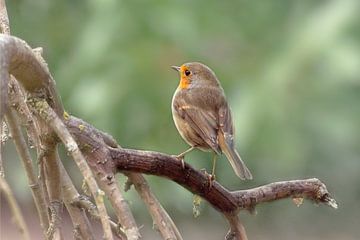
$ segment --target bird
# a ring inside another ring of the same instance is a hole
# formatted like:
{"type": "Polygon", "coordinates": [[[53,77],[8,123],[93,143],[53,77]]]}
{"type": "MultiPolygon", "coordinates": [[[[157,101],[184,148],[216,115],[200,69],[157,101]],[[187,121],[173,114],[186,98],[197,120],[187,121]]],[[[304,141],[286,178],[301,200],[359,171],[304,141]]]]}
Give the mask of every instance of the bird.
{"type": "Polygon", "coordinates": [[[199,149],[203,151],[210,151],[214,152],[211,178],[215,180],[215,168],[217,156],[224,153],[237,176],[243,180],[252,179],[252,175],[235,148],[234,139],[234,129],[230,107],[228,103],[223,89],[218,79],[213,71],[207,66],[199,62],[184,63],[180,66],[170,66],[180,74],[180,82],[173,96],[171,106],[173,119],[176,127],[181,136],[190,147],[190,148],[175,157],[181,161],[184,169],[184,159],[185,155],[195,149],[199,149]]]}

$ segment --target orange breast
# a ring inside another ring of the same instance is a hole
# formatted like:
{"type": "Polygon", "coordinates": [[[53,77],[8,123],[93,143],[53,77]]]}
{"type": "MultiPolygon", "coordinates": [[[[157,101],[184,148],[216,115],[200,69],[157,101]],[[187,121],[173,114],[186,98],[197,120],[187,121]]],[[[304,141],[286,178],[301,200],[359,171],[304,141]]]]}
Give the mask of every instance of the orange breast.
{"type": "Polygon", "coordinates": [[[185,77],[181,77],[179,87],[181,89],[187,89],[189,87],[190,83],[190,81],[185,77]]]}

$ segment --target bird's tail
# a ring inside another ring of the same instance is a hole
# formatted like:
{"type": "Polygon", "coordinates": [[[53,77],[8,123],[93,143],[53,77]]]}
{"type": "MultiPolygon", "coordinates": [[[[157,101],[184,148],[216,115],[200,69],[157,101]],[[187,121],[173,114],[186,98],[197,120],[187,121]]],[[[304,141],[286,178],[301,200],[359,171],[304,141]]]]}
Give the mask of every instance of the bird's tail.
{"type": "Polygon", "coordinates": [[[231,165],[236,174],[239,178],[244,180],[247,179],[252,179],[252,175],[251,173],[242,160],[240,156],[234,147],[232,141],[231,142],[227,141],[223,134],[219,134],[219,144],[223,153],[225,154],[231,165]]]}

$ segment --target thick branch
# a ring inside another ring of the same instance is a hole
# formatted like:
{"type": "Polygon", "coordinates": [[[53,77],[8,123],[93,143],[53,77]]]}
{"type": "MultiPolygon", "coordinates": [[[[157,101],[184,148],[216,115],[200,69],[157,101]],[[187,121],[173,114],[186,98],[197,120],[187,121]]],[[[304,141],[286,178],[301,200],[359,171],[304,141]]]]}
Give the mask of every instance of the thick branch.
{"type": "Polygon", "coordinates": [[[178,183],[192,192],[204,198],[218,210],[225,213],[236,212],[242,209],[252,209],[259,203],[271,201],[287,197],[301,197],[323,203],[336,208],[336,202],[331,197],[323,183],[317,179],[300,180],[274,183],[262,186],[254,189],[231,192],[222,186],[217,182],[213,182],[212,187],[209,187],[209,179],[206,174],[196,170],[186,163],[183,170],[181,163],[175,158],[171,156],[156,152],[145,151],[126,149],[111,149],[112,158],[116,166],[119,171],[131,171],[138,172],[166,177],[178,183]]]}
{"type": "MultiPolygon", "coordinates": [[[[82,153],[86,158],[95,176],[100,187],[105,193],[111,204],[126,235],[129,240],[136,240],[140,238],[140,233],[127,201],[125,199],[122,194],[118,185],[115,180],[111,165],[112,162],[110,156],[108,146],[105,142],[103,137],[103,133],[99,133],[97,134],[93,134],[92,138],[97,140],[100,144],[97,148],[93,148],[89,145],[85,144],[80,146],[82,153]]],[[[74,126],[75,129],[82,132],[87,132],[88,130],[87,124],[83,124],[79,123],[78,125],[74,126]]],[[[70,131],[73,129],[69,129],[70,131]]]]}
{"type": "Polygon", "coordinates": [[[55,89],[55,83],[45,63],[35,55],[30,47],[21,39],[11,36],[0,34],[0,71],[1,93],[3,100],[1,104],[5,104],[7,101],[7,85],[11,74],[17,79],[28,92],[34,94],[39,97],[45,98],[49,105],[54,109],[57,114],[61,116],[64,111],[59,97],[55,89]]]}

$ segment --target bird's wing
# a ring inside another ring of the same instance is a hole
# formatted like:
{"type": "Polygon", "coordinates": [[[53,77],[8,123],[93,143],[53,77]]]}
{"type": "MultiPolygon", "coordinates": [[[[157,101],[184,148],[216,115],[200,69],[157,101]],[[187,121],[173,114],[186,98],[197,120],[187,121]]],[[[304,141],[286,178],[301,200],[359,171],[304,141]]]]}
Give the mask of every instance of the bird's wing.
{"type": "Polygon", "coordinates": [[[200,137],[217,153],[221,153],[218,143],[217,134],[218,129],[217,118],[214,114],[209,111],[204,110],[192,105],[188,105],[184,103],[185,104],[178,104],[175,108],[181,118],[183,118],[200,137]]]}
{"type": "Polygon", "coordinates": [[[226,104],[225,104],[219,108],[219,127],[222,132],[227,143],[233,147],[234,137],[233,138],[234,132],[234,128],[232,120],[231,112],[230,107],[226,104]]]}
{"type": "Polygon", "coordinates": [[[230,109],[226,103],[219,109],[219,128],[218,137],[219,145],[222,151],[227,157],[232,167],[237,175],[242,179],[252,179],[252,175],[251,173],[242,160],[240,156],[236,150],[234,146],[234,129],[232,121],[231,113],[230,109]]]}

